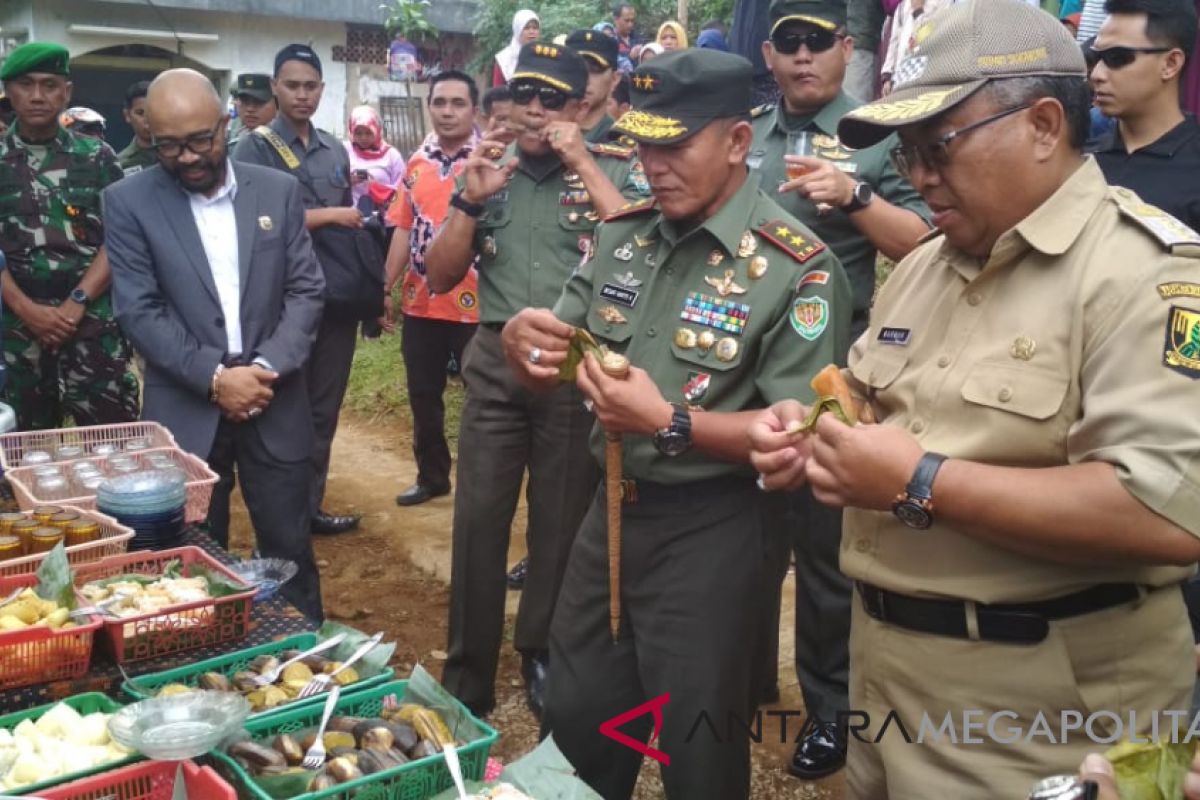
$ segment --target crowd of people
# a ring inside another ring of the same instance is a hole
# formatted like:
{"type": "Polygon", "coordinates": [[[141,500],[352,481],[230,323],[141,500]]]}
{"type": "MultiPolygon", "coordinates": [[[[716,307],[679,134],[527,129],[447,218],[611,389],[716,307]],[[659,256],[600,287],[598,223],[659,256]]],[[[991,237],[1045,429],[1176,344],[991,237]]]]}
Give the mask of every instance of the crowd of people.
{"type": "MultiPolygon", "coordinates": [[[[1147,727],[1156,710],[1191,709],[1197,671],[1191,577],[1200,554],[1200,440],[1194,420],[1200,357],[1200,130],[1182,105],[1198,27],[1192,0],[1118,0],[1048,9],[1020,0],[902,0],[865,46],[851,32],[863,4],[841,0],[770,0],[756,47],[775,99],[756,104],[764,83],[718,23],[705,24],[694,46],[676,21],[639,41],[633,5],[617,4],[606,21],[546,41],[536,13],[519,10],[485,92],[468,73],[446,70],[428,79],[429,135],[411,155],[397,152],[372,106],[352,109],[343,141],[311,124],[324,90],[322,59],[308,45],[287,45],[269,73],[238,75],[231,90],[234,116],[205,75],[176,68],[127,88],[124,115],[135,136],[116,154],[88,115],[70,108],[70,53],[54,43],[26,43],[0,65],[12,122],[0,145],[0,239],[6,396],[22,429],[158,420],[219,474],[207,525],[219,543],[228,544],[230,492],[239,480],[260,553],[299,564],[284,594],[315,622],[324,616],[311,535],[352,532],[360,519],[327,511],[324,494],[331,447],[360,331],[398,330],[412,416],[416,480],[395,497],[401,509],[454,493],[446,688],[479,716],[494,710],[507,588],[521,587],[514,635],[529,705],[584,780],[607,799],[631,796],[643,754],[600,732],[613,716],[652,705],[622,730],[661,751],[667,798],[749,797],[750,727],[730,724],[779,699],[780,593],[795,569],[795,670],[807,713],[788,771],[811,780],[845,769],[851,797],[1020,796],[1039,778],[1076,770],[1097,743],[1078,729],[1050,743],[1035,737],[916,747],[882,725],[1002,711],[1024,727],[1040,715],[1131,713],[1147,727]],[[456,370],[466,384],[457,455],[447,445],[443,391],[456,370]],[[528,559],[508,573],[510,533],[524,489],[528,559]],[[880,259],[900,263],[880,289],[880,259]]],[[[1107,767],[1090,760],[1083,775],[1112,790],[1107,767]]]]}

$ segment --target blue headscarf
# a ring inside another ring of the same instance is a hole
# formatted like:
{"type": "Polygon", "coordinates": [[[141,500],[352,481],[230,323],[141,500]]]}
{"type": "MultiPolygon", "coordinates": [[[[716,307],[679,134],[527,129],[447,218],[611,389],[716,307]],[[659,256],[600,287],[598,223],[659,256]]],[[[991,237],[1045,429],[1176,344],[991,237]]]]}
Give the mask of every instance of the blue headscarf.
{"type": "Polygon", "coordinates": [[[713,49],[725,52],[729,52],[729,47],[720,31],[715,29],[709,29],[701,32],[697,40],[697,47],[713,49]]]}

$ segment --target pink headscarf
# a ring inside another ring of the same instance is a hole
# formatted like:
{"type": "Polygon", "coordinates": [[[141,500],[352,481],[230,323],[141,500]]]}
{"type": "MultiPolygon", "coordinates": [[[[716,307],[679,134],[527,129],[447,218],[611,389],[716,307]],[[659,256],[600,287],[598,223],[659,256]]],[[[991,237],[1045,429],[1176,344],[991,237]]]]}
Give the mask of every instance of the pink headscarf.
{"type": "Polygon", "coordinates": [[[390,150],[390,145],[383,141],[383,131],[381,121],[378,114],[372,106],[363,105],[354,108],[350,114],[349,131],[350,141],[357,155],[364,159],[373,160],[383,157],[390,150]],[[371,130],[373,134],[373,142],[370,148],[364,149],[354,143],[354,132],[361,127],[365,127],[371,130]]]}

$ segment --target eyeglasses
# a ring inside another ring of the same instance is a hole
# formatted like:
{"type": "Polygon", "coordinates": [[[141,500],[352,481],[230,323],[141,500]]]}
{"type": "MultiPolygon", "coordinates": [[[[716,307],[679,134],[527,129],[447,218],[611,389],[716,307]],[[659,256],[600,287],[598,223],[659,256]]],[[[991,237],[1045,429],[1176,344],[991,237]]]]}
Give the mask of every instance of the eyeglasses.
{"type": "Polygon", "coordinates": [[[190,135],[184,141],[170,140],[154,140],[152,146],[160,156],[171,159],[181,156],[185,148],[196,155],[205,155],[213,150],[215,143],[215,139],[224,121],[220,120],[211,132],[190,135]]]}
{"type": "Polygon", "coordinates": [[[1139,54],[1158,54],[1168,52],[1175,48],[1163,47],[1138,47],[1116,46],[1098,50],[1090,46],[1086,49],[1085,56],[1089,66],[1093,67],[1099,62],[1103,62],[1108,69],[1120,69],[1134,62],[1139,54]]]}
{"type": "Polygon", "coordinates": [[[510,83],[510,90],[514,104],[525,106],[530,104],[536,95],[544,109],[552,111],[562,109],[570,97],[560,90],[551,86],[531,81],[510,83]]]}
{"type": "Polygon", "coordinates": [[[926,170],[938,170],[948,165],[950,160],[949,145],[961,136],[1031,107],[1030,103],[1003,111],[950,132],[927,144],[902,144],[892,149],[890,154],[895,167],[904,177],[908,177],[913,169],[918,163],[926,170]]]}
{"type": "Polygon", "coordinates": [[[806,46],[811,53],[815,54],[824,52],[832,48],[843,36],[832,31],[820,30],[815,30],[805,33],[777,33],[771,36],[772,45],[777,52],[784,55],[794,55],[802,45],[806,46]]]}

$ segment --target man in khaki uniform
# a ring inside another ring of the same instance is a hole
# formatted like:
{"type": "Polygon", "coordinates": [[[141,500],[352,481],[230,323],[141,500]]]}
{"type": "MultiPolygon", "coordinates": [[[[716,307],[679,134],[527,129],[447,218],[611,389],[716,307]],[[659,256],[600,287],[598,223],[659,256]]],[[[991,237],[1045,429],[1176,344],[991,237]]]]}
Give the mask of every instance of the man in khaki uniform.
{"type": "Polygon", "coordinates": [[[819,501],[846,508],[841,567],[857,584],[851,639],[851,708],[869,713],[869,727],[851,736],[847,779],[853,798],[1018,797],[1048,774],[1073,772],[1098,739],[1148,734],[1154,710],[1188,710],[1195,672],[1190,629],[1178,586],[1200,556],[1200,433],[1194,419],[1200,363],[1200,236],[1125,190],[1109,188],[1094,161],[1081,155],[1089,103],[1083,55],[1056,19],[1016,0],[972,0],[935,14],[916,31],[920,49],[898,69],[894,94],[850,113],[838,127],[842,142],[861,148],[898,129],[897,163],[929,203],[938,232],[901,264],[880,294],[868,332],[853,347],[846,376],[881,424],[848,427],[826,414],[810,438],[785,432],[805,409],[795,402],[778,405],[752,425],[753,461],[768,488],[793,488],[807,481],[819,501]],[[875,741],[892,709],[919,745],[909,745],[894,723],[875,741]]]}
{"type": "MultiPolygon", "coordinates": [[[[551,664],[545,726],[585,780],[608,800],[630,796],[642,754],[600,734],[601,723],[666,694],[657,745],[671,760],[662,772],[666,796],[672,800],[735,800],[749,796],[749,745],[745,730],[726,733],[730,714],[746,720],[751,706],[751,653],[758,633],[765,565],[760,493],[749,468],[746,432],[753,410],[793,393],[846,346],[851,300],[849,283],[832,253],[761,190],[759,177],[744,166],[752,137],[749,115],[752,66],[742,57],[707,49],[688,49],[656,58],[639,68],[632,78],[634,108],[616,123],[613,131],[634,137],[658,202],[647,200],[610,214],[598,230],[595,254],[572,277],[554,309],[526,309],[504,330],[505,354],[522,380],[544,390],[555,386],[574,326],[584,327],[606,346],[627,356],[633,366],[627,381],[605,376],[593,356],[577,369],[577,384],[594,403],[599,424],[592,434],[593,450],[603,464],[606,434],[624,433],[619,594],[622,608],[617,641],[610,630],[607,489],[597,491],[574,544],[551,630],[551,664]],[[690,734],[704,713],[720,728],[690,734]]],[[[648,740],[650,716],[642,716],[620,729],[643,742],[648,740]]]]}

